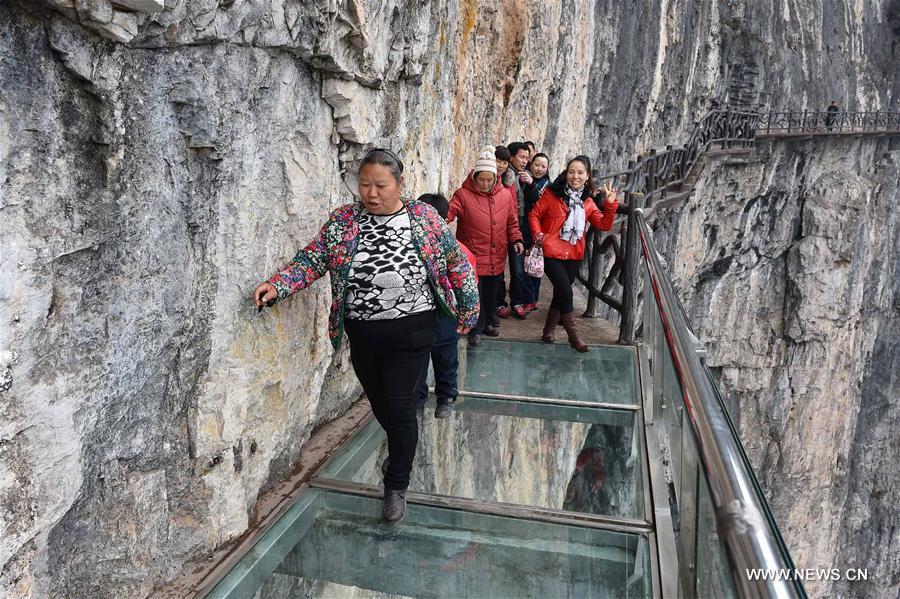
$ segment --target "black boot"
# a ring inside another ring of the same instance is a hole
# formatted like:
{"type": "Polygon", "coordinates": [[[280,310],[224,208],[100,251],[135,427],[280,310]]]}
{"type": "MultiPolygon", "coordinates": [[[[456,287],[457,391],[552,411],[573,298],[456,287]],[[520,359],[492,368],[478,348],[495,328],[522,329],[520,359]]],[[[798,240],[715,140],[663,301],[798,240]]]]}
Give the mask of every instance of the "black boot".
{"type": "Polygon", "coordinates": [[[435,418],[445,418],[451,415],[453,408],[453,404],[456,399],[450,398],[438,398],[436,407],[434,415],[435,418]]]}
{"type": "Polygon", "coordinates": [[[406,511],[406,499],[405,501],[406,490],[401,490],[385,489],[383,508],[383,516],[385,521],[391,524],[395,524],[404,518],[406,511]]]}

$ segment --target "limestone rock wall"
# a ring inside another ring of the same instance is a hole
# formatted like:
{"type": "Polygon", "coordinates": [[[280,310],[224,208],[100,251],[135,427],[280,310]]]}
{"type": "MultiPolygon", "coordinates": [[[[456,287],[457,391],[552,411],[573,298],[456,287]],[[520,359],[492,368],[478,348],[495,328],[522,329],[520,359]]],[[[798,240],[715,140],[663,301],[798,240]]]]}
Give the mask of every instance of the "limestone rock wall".
{"type": "Polygon", "coordinates": [[[367,148],[385,144],[402,153],[407,163],[407,194],[456,188],[480,145],[529,137],[551,155],[554,171],[575,152],[596,156],[598,169],[618,169],[635,151],[675,142],[714,102],[770,102],[776,106],[819,107],[834,96],[848,108],[888,107],[896,96],[897,1],[778,2],[771,8],[724,0],[635,2],[556,0],[315,0],[8,0],[0,5],[0,594],[13,597],[142,597],[187,561],[236,537],[259,493],[290,470],[310,429],[341,412],[357,391],[345,352],[332,352],[324,331],[329,295],[326,281],[259,317],[246,299],[254,284],[290,258],[311,237],[332,207],[349,200],[355,186],[354,167],[367,148]]]}
{"type": "Polygon", "coordinates": [[[174,575],[185,561],[232,540],[244,530],[257,495],[292,469],[299,448],[316,424],[341,412],[358,391],[344,352],[332,353],[325,332],[329,292],[326,281],[259,317],[247,299],[252,286],[290,258],[314,234],[331,208],[351,198],[357,161],[368,147],[387,144],[407,158],[407,192],[453,191],[480,144],[539,135],[547,123],[566,118],[551,152],[570,153],[584,142],[583,122],[593,45],[559,41],[561,22],[573,40],[591,39],[594,15],[579,3],[449,2],[350,2],[168,1],[162,11],[100,1],[17,2],[0,5],[0,176],[2,381],[0,585],[7,596],[145,597],[155,584],[174,575]],[[559,89],[559,100],[547,109],[545,89],[559,89]],[[520,79],[533,87],[514,98],[520,79]],[[127,35],[113,26],[128,21],[127,35]]]}
{"type": "Polygon", "coordinates": [[[900,197],[900,139],[846,139],[839,140],[761,143],[752,157],[711,162],[692,197],[678,209],[660,216],[654,237],[662,246],[690,319],[709,352],[708,360],[739,424],[741,436],[799,568],[869,568],[868,582],[807,583],[812,596],[888,597],[900,590],[898,486],[900,455],[900,334],[900,261],[900,225],[895,208],[900,197]]]}

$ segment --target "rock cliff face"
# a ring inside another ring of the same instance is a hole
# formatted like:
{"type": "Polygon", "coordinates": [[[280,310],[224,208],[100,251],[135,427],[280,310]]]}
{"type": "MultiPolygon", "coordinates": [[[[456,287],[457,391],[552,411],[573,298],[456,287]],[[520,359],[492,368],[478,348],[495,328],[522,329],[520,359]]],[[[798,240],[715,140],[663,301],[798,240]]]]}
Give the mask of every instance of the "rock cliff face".
{"type": "Polygon", "coordinates": [[[709,352],[708,363],[718,374],[720,385],[740,426],[742,438],[799,567],[869,568],[869,582],[807,586],[817,596],[895,596],[900,586],[898,488],[900,452],[900,384],[897,374],[900,363],[900,262],[900,237],[895,207],[900,197],[900,139],[842,139],[819,141],[758,143],[753,156],[710,163],[693,196],[677,210],[663,214],[655,229],[690,318],[709,352]]]}
{"type": "MultiPolygon", "coordinates": [[[[714,101],[819,108],[834,96],[847,108],[882,108],[897,104],[898,2],[777,2],[775,7],[725,1],[621,2],[422,0],[269,0],[7,0],[0,7],[0,466],[0,589],[5,597],[142,597],[184,562],[238,536],[259,493],[290,470],[311,429],[342,411],[357,391],[344,352],[333,353],[324,332],[329,293],[324,281],[260,317],[246,299],[254,284],[290,258],[355,187],[354,166],[368,146],[388,144],[408,162],[407,192],[453,191],[481,144],[529,137],[550,154],[555,170],[576,151],[599,157],[597,167],[619,168],[635,151],[674,142],[714,101]]],[[[859,414],[835,412],[822,426],[839,426],[852,469],[874,468],[873,453],[855,424],[882,410],[877,371],[896,362],[896,320],[872,339],[845,331],[847,376],[864,376],[859,414]]],[[[814,530],[796,530],[805,541],[870,549],[866,531],[889,503],[875,481],[848,471],[849,509],[827,518],[827,541],[814,530]]],[[[760,464],[777,455],[751,421],[780,418],[763,403],[741,421],[760,464]]],[[[896,574],[896,551],[883,544],[866,554],[896,574]]],[[[772,475],[766,482],[785,507],[789,494],[772,475]]],[[[791,286],[798,314],[805,315],[804,287],[791,286]]],[[[800,439],[816,430],[809,424],[782,429],[800,439]]],[[[757,358],[774,341],[762,334],[757,358]]],[[[822,500],[807,487],[808,505],[822,500]]],[[[693,293],[698,311],[707,297],[693,293]]],[[[760,178],[760,195],[773,180],[760,178]]]]}

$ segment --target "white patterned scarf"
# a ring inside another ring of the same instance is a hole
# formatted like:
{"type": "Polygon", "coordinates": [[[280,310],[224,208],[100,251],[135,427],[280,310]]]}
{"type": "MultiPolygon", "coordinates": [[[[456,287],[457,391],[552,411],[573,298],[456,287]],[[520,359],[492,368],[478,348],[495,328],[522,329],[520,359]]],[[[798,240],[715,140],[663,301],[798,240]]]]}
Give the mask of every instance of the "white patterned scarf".
{"type": "Polygon", "coordinates": [[[567,241],[573,245],[577,245],[578,241],[583,237],[586,223],[584,204],[582,197],[583,188],[576,190],[572,189],[567,185],[565,191],[569,209],[568,214],[560,235],[561,239],[567,241]]]}

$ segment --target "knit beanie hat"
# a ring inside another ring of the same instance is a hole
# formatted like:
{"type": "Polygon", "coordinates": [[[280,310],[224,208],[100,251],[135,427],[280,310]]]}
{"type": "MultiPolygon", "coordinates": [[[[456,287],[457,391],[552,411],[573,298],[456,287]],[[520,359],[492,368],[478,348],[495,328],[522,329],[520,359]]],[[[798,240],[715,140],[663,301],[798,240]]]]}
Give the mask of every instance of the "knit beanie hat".
{"type": "Polygon", "coordinates": [[[473,170],[473,176],[480,172],[489,172],[496,176],[497,174],[497,170],[495,154],[495,149],[491,146],[485,146],[480,150],[478,158],[475,163],[473,170]]]}

